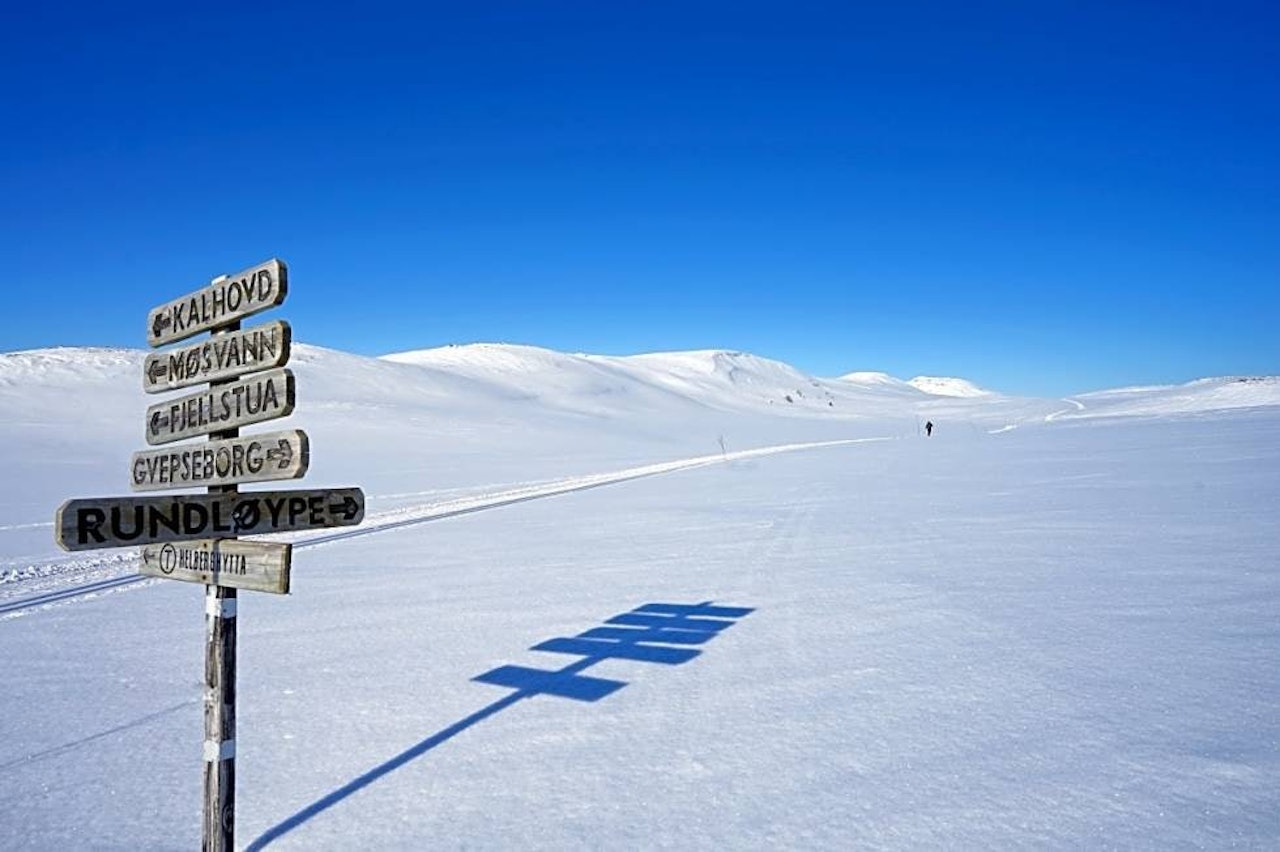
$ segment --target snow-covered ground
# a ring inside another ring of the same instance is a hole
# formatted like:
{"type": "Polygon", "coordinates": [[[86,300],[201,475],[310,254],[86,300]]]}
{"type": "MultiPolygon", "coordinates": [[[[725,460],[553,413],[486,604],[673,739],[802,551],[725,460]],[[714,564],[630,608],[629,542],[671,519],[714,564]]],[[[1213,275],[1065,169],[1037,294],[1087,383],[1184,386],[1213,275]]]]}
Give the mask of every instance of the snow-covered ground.
{"type": "MultiPolygon", "coordinates": [[[[1277,848],[1280,823],[1280,380],[1228,378],[1043,401],[982,391],[960,380],[902,381],[870,372],[823,380],[748,353],[704,352],[608,357],[479,344],[371,359],[299,345],[297,413],[266,428],[306,428],[314,455],[305,487],[361,485],[369,496],[366,523],[351,530],[296,535],[292,595],[241,594],[237,838],[240,846],[305,849],[401,848],[1277,848]]],[[[142,351],[65,349],[0,355],[0,650],[0,849],[187,849],[199,844],[203,596],[200,586],[138,578],[131,550],[62,554],[52,543],[53,509],[66,498],[127,493],[128,453],[143,447],[142,351]]]]}

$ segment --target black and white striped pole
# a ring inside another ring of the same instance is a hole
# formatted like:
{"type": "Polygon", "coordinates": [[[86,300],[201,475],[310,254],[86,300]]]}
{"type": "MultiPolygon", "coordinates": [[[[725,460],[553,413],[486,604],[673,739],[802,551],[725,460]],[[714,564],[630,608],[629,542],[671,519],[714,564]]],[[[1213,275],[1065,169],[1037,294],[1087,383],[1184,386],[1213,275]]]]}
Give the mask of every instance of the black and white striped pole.
{"type": "MultiPolygon", "coordinates": [[[[206,852],[231,852],[234,846],[235,820],[237,606],[238,600],[236,588],[211,583],[206,585],[206,629],[204,707],[204,796],[202,848],[206,852]]],[[[233,428],[209,435],[210,440],[239,438],[239,428],[233,428]]],[[[239,486],[233,485],[209,486],[209,493],[235,494],[239,486]]],[[[213,334],[240,331],[240,323],[236,322],[213,334]]],[[[210,387],[233,383],[234,379],[211,381],[210,387]]]]}

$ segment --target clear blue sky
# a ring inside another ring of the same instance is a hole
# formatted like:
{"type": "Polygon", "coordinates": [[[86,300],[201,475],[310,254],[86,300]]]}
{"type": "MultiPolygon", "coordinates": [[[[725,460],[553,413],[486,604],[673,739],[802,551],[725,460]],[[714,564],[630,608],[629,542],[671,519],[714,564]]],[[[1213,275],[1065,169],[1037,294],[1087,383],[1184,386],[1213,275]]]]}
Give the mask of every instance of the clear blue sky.
{"type": "Polygon", "coordinates": [[[0,25],[0,251],[4,272],[0,351],[60,345],[145,346],[145,311],[225,273],[277,255],[291,264],[291,295],[281,311],[301,341],[368,354],[473,341],[504,341],[607,354],[686,348],[742,348],[827,377],[854,370],[962,376],[1005,392],[1051,394],[1226,374],[1280,374],[1280,3],[1215,2],[592,2],[376,3],[18,4],[0,25]]]}

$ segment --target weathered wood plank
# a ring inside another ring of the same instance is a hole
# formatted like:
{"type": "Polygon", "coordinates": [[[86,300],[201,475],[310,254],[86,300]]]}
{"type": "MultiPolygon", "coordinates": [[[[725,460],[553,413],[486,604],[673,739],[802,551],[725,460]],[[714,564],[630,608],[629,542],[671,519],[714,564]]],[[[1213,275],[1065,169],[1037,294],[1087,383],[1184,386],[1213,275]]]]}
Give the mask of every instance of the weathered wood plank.
{"type": "Polygon", "coordinates": [[[206,539],[194,541],[148,545],[142,548],[142,564],[138,571],[144,575],[286,595],[289,591],[292,544],[285,543],[206,539]]]}
{"type": "Polygon", "coordinates": [[[287,265],[279,259],[273,259],[217,280],[209,285],[151,310],[147,318],[148,343],[154,347],[185,339],[203,331],[219,328],[281,304],[287,294],[287,265]]]}
{"type": "Polygon", "coordinates": [[[226,379],[284,366],[288,362],[291,352],[291,326],[285,321],[276,321],[239,331],[217,335],[190,346],[149,354],[144,365],[143,386],[146,393],[158,393],[226,379]]]}
{"type": "Polygon", "coordinates": [[[304,477],[309,465],[309,438],[301,429],[250,435],[133,453],[131,464],[131,484],[134,491],[152,491],[195,486],[214,486],[295,479],[304,477]]]}
{"type": "Polygon", "coordinates": [[[197,393],[176,398],[150,406],[146,414],[146,439],[148,444],[158,445],[284,417],[292,413],[295,405],[295,379],[290,369],[280,369],[249,377],[241,381],[218,385],[197,393]]]}
{"type": "Polygon", "coordinates": [[[56,542],[67,551],[89,550],[123,546],[358,525],[364,517],[365,497],[360,488],[329,489],[92,498],[67,500],[58,510],[55,520],[56,542]]]}

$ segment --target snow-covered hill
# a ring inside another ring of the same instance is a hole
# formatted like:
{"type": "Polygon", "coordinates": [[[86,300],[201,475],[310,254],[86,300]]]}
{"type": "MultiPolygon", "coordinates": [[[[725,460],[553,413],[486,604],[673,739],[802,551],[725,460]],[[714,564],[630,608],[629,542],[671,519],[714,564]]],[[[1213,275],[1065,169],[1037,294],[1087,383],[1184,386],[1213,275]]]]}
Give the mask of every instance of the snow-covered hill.
{"type": "Polygon", "coordinates": [[[839,386],[807,375],[789,365],[746,353],[717,350],[655,353],[631,356],[572,355],[529,346],[501,344],[472,344],[385,355],[383,359],[452,373],[495,388],[514,398],[536,398],[550,406],[582,409],[617,411],[624,408],[690,403],[715,409],[757,412],[771,405],[794,406],[801,409],[834,408],[839,386]]]}
{"type": "MultiPolygon", "coordinates": [[[[475,344],[419,350],[369,358],[298,343],[290,368],[305,378],[303,401],[356,412],[394,405],[444,416],[506,416],[517,411],[534,418],[571,413],[621,421],[635,415],[676,418],[708,416],[708,412],[841,420],[886,417],[906,418],[941,411],[987,425],[1003,418],[1029,423],[1063,407],[1058,401],[1015,398],[995,393],[958,378],[918,377],[906,381],[878,372],[853,372],[832,380],[814,377],[784,363],[741,352],[711,350],[616,356],[563,353],[531,346],[504,344],[475,344]]],[[[42,406],[50,415],[64,405],[67,393],[88,394],[94,411],[119,410],[144,400],[137,373],[146,353],[138,349],[57,348],[0,354],[0,399],[9,401],[10,418],[42,406]]],[[[1202,379],[1184,385],[1119,389],[1080,395],[1072,417],[1189,413],[1280,404],[1280,379],[1272,377],[1202,379]]]]}
{"type": "MultiPolygon", "coordinates": [[[[260,429],[304,428],[312,439],[307,488],[360,485],[367,494],[366,522],[354,529],[294,536],[292,595],[240,594],[236,843],[252,849],[455,848],[1276,848],[1280,843],[1280,668],[1273,642],[1279,621],[1280,379],[1218,379],[1049,400],[982,392],[956,379],[924,386],[866,372],[826,380],[748,353],[704,351],[613,357],[484,343],[371,358],[296,344],[297,412],[260,429]]],[[[128,454],[144,447],[141,350],[58,349],[0,355],[0,784],[0,849],[188,848],[199,844],[204,603],[200,586],[138,577],[132,550],[60,553],[53,543],[53,511],[67,497],[128,494],[128,454]]]]}
{"type": "Polygon", "coordinates": [[[1280,377],[1218,377],[1198,380],[1179,385],[1126,388],[1083,394],[1075,397],[1085,408],[1075,416],[1161,416],[1212,412],[1280,405],[1280,377]]]}
{"type": "Polygon", "coordinates": [[[941,377],[919,376],[909,380],[908,384],[926,393],[939,396],[967,398],[980,397],[989,395],[993,392],[981,388],[966,380],[952,377],[941,377]]]}
{"type": "Polygon", "coordinates": [[[905,381],[895,378],[884,372],[872,371],[855,371],[839,377],[841,381],[871,389],[892,390],[911,396],[918,396],[921,391],[905,381]]]}

